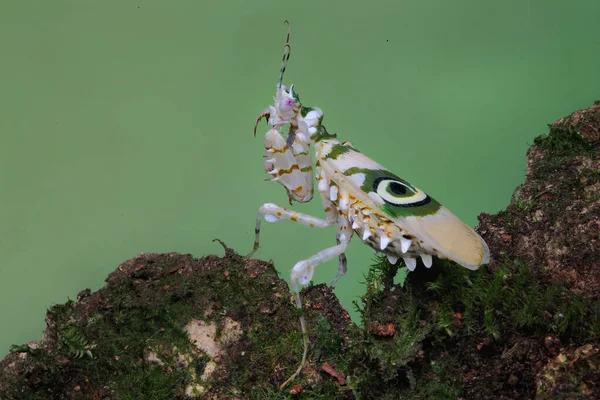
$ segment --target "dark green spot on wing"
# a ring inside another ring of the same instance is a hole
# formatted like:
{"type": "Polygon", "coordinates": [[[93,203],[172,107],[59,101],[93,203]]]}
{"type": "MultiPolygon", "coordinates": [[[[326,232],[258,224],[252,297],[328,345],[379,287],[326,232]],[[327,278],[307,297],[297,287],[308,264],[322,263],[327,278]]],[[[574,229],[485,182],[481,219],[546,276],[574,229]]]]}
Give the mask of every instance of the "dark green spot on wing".
{"type": "MultiPolygon", "coordinates": [[[[427,196],[427,201],[422,201],[412,205],[394,205],[387,203],[376,206],[379,210],[393,218],[415,216],[425,216],[434,214],[440,209],[441,204],[431,197],[427,196]]],[[[385,170],[374,170],[357,167],[353,167],[345,170],[344,175],[349,176],[360,173],[365,174],[365,180],[360,188],[366,193],[372,192],[375,181],[386,178],[392,178],[407,185],[402,189],[405,191],[409,190],[416,191],[416,188],[401,178],[389,171],[385,170]]],[[[395,194],[403,195],[407,193],[398,188],[403,186],[398,182],[397,184],[388,188],[392,191],[398,190],[400,192],[395,194]]]]}
{"type": "Polygon", "coordinates": [[[306,116],[309,112],[313,110],[313,107],[312,107],[306,106],[308,107],[302,107],[300,111],[302,117],[306,117],[306,116]]]}
{"type": "Polygon", "coordinates": [[[338,158],[339,156],[347,153],[351,151],[358,152],[358,150],[357,150],[351,146],[347,145],[339,144],[335,144],[334,146],[333,144],[331,151],[327,154],[325,158],[334,160],[338,158]]]}
{"type": "Polygon", "coordinates": [[[327,130],[323,125],[316,126],[317,132],[312,135],[311,134],[311,138],[314,142],[318,142],[322,140],[332,139],[337,137],[337,135],[335,134],[330,134],[327,130]]]}

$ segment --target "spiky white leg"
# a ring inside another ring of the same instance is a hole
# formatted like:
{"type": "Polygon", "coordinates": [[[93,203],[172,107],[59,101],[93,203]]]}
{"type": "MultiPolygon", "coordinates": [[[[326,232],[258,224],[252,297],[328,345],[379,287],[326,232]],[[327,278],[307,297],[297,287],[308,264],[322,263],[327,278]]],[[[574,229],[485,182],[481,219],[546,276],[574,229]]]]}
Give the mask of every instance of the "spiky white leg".
{"type": "Polygon", "coordinates": [[[275,222],[279,220],[286,219],[308,226],[313,227],[325,228],[334,224],[338,213],[335,205],[330,199],[330,188],[327,179],[321,176],[321,171],[318,166],[316,169],[316,176],[319,181],[318,189],[326,215],[325,219],[314,217],[307,214],[299,213],[289,210],[272,203],[263,204],[258,210],[255,231],[255,240],[253,250],[246,256],[249,258],[258,250],[259,246],[260,229],[263,215],[268,222],[275,222]]]}
{"type": "MultiPolygon", "coordinates": [[[[341,255],[345,253],[348,243],[346,242],[323,250],[312,256],[304,260],[299,261],[292,270],[291,279],[292,287],[295,294],[295,300],[297,309],[302,311],[302,303],[299,292],[299,284],[308,284],[312,279],[316,266],[341,255]]],[[[303,335],[304,347],[303,356],[300,365],[294,374],[279,387],[284,388],[298,376],[302,370],[307,358],[309,341],[305,318],[301,314],[300,321],[303,335]]]]}
{"type": "Polygon", "coordinates": [[[299,290],[298,284],[308,284],[313,278],[315,267],[344,253],[348,245],[348,241],[325,249],[308,258],[297,263],[292,270],[291,277],[292,288],[295,292],[299,290]]]}
{"type": "MultiPolygon", "coordinates": [[[[338,227],[337,232],[337,245],[326,249],[308,258],[297,263],[292,270],[291,282],[295,297],[296,306],[302,313],[302,303],[299,292],[299,284],[308,284],[311,280],[316,266],[335,257],[339,257],[339,266],[338,275],[333,283],[346,272],[346,262],[345,251],[352,235],[352,231],[349,226],[349,221],[343,216],[338,214],[337,208],[330,198],[331,194],[328,180],[320,175],[320,170],[317,166],[317,178],[319,182],[318,188],[326,215],[326,219],[322,221],[322,225],[331,226],[335,221],[337,216],[338,227]]],[[[300,323],[303,336],[304,347],[302,360],[299,366],[293,375],[279,387],[282,389],[295,379],[301,372],[307,358],[309,341],[305,317],[301,314],[300,319],[300,323]]],[[[254,248],[258,248],[258,237],[260,217],[257,226],[257,234],[254,248]]],[[[292,220],[306,224],[298,218],[292,220]]],[[[318,220],[312,216],[313,220],[307,219],[303,221],[313,221],[318,220]]]]}
{"type": "Polygon", "coordinates": [[[250,257],[259,249],[260,229],[263,215],[268,222],[275,222],[281,220],[290,220],[311,227],[325,228],[335,224],[335,212],[328,212],[326,219],[315,217],[310,215],[289,210],[272,203],[265,203],[258,209],[255,231],[255,240],[253,250],[246,257],[250,257]]]}

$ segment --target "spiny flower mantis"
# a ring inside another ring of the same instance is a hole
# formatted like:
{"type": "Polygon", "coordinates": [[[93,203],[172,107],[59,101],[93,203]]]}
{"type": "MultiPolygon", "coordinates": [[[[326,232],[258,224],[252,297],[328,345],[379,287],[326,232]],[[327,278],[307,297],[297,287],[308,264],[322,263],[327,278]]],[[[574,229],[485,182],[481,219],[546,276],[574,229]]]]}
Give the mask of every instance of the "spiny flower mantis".
{"type": "MultiPolygon", "coordinates": [[[[323,125],[323,111],[317,107],[304,106],[293,86],[283,86],[283,77],[290,56],[289,25],[288,32],[273,105],[266,108],[257,118],[254,131],[263,117],[271,128],[265,135],[264,166],[272,181],[278,182],[286,188],[291,206],[292,201],[307,202],[313,198],[313,178],[310,146],[314,147],[316,159],[315,175],[318,182],[317,188],[326,214],[325,219],[289,210],[272,203],[266,203],[259,208],[256,223],[254,248],[247,257],[252,256],[258,248],[262,216],[269,222],[289,220],[312,227],[326,228],[336,224],[336,244],[296,263],[291,272],[291,282],[297,308],[303,310],[298,286],[311,282],[316,266],[337,257],[339,261],[338,273],[330,285],[334,285],[346,271],[345,251],[354,233],[377,252],[383,252],[393,265],[401,258],[410,271],[415,270],[419,256],[427,269],[432,266],[432,256],[452,260],[472,271],[489,261],[489,247],[478,234],[433,198],[358,151],[351,142],[342,142],[323,125]],[[286,139],[281,133],[285,126],[289,127],[286,139]]],[[[301,315],[300,320],[304,341],[304,350],[301,363],[296,372],[280,386],[283,388],[299,375],[306,361],[309,342],[305,318],[301,315]]]]}

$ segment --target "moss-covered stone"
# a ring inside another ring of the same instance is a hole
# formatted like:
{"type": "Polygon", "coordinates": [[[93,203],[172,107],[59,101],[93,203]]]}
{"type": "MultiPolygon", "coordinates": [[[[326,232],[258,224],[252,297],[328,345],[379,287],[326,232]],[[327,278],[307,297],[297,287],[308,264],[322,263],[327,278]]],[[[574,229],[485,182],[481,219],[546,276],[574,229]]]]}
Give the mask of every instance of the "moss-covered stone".
{"type": "MultiPolygon", "coordinates": [[[[271,264],[256,260],[245,260],[228,249],[225,257],[209,256],[201,259],[179,254],[144,254],[124,263],[110,275],[104,288],[92,294],[85,290],[77,301],[51,307],[47,316],[48,327],[41,342],[12,348],[13,353],[0,363],[0,399],[182,399],[197,396],[204,398],[282,398],[278,386],[297,367],[302,351],[297,312],[291,302],[288,288],[271,264]]],[[[305,294],[306,304],[316,312],[306,312],[311,327],[328,327],[328,331],[318,331],[313,342],[314,360],[339,365],[339,351],[345,340],[341,335],[347,328],[349,318],[331,292],[321,287],[312,287],[305,294]],[[320,313],[324,309],[333,314],[320,313]]],[[[306,393],[338,390],[316,370],[309,383],[304,383],[306,393]]]]}
{"type": "Polygon", "coordinates": [[[403,283],[396,280],[401,271],[379,256],[365,278],[365,294],[356,304],[363,326],[354,326],[332,291],[323,285],[305,287],[302,293],[304,312],[309,325],[310,347],[308,363],[299,378],[283,391],[278,387],[296,368],[302,355],[302,336],[299,330],[298,313],[291,301],[289,289],[270,263],[244,259],[226,247],[225,257],[209,256],[199,259],[179,254],[143,254],[122,264],[108,278],[106,286],[95,293],[83,290],[76,300],[52,307],[46,316],[47,328],[41,341],[13,347],[13,352],[0,362],[0,400],[9,399],[311,399],[595,399],[600,391],[600,267],[598,259],[600,228],[600,102],[551,125],[549,133],[537,138],[527,154],[528,170],[525,183],[517,189],[507,209],[495,215],[481,214],[479,230],[491,249],[491,264],[473,273],[449,261],[435,260],[432,269],[418,268],[403,283]]]}

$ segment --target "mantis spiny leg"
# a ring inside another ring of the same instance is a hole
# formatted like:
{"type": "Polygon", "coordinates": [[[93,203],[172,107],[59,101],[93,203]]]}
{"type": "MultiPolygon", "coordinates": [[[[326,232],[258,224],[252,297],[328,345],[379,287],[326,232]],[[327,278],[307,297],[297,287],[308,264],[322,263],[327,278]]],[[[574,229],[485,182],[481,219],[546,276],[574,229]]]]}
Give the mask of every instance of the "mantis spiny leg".
{"type": "MultiPolygon", "coordinates": [[[[330,198],[330,192],[329,185],[324,178],[320,177],[319,180],[318,190],[321,197],[323,206],[326,213],[326,219],[315,217],[310,215],[289,210],[272,203],[265,203],[258,209],[255,230],[255,239],[253,249],[247,256],[249,258],[259,249],[260,230],[263,215],[270,222],[275,222],[279,220],[289,220],[311,227],[326,228],[332,225],[336,222],[337,211],[336,207],[330,198]]],[[[320,169],[318,169],[316,174],[320,174],[320,169]]]]}
{"type": "Polygon", "coordinates": [[[331,206],[331,212],[327,212],[327,216],[326,219],[315,217],[310,215],[289,210],[272,203],[265,203],[258,210],[255,229],[255,239],[253,249],[247,256],[249,258],[258,250],[259,246],[260,230],[263,215],[268,222],[275,222],[279,220],[290,220],[310,227],[327,228],[335,223],[335,212],[331,206]]]}
{"type": "MultiPolygon", "coordinates": [[[[351,235],[338,235],[337,241],[341,242],[334,246],[327,248],[304,260],[299,261],[292,270],[291,282],[295,297],[296,306],[302,313],[302,301],[300,295],[299,284],[306,284],[310,282],[314,273],[314,269],[319,265],[336,257],[340,258],[340,271],[334,282],[345,272],[345,262],[346,258],[344,254],[350,241],[351,235]],[[342,267],[342,258],[344,262],[342,267]]],[[[309,340],[305,317],[301,313],[300,318],[301,327],[303,335],[304,347],[303,356],[300,365],[294,374],[280,386],[281,390],[294,380],[300,373],[307,359],[309,340]]],[[[350,225],[348,219],[341,214],[338,219],[338,231],[345,231],[341,227],[350,225]]]]}

